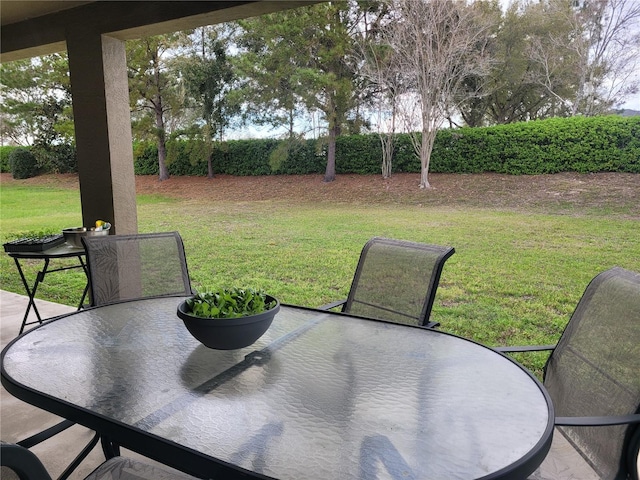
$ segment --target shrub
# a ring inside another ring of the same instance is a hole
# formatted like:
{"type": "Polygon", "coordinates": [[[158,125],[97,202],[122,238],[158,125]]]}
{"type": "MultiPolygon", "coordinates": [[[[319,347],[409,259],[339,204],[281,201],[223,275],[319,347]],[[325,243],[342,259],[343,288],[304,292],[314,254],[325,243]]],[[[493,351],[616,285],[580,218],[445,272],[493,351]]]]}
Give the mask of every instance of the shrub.
{"type": "Polygon", "coordinates": [[[24,179],[36,176],[38,172],[38,168],[36,159],[32,153],[28,150],[23,148],[17,148],[11,152],[9,158],[10,165],[13,178],[18,179],[24,179]]]}
{"type": "Polygon", "coordinates": [[[133,147],[134,155],[134,171],[136,175],[159,175],[158,158],[158,154],[157,145],[150,143],[136,142],[133,147]]]}
{"type": "MultiPolygon", "coordinates": [[[[557,118],[480,128],[445,129],[438,131],[431,158],[430,171],[436,173],[474,173],[491,172],[513,174],[542,174],[572,171],[586,173],[606,171],[640,173],[640,117],[591,117],[557,118]]],[[[326,167],[327,147],[325,139],[308,139],[296,138],[292,140],[263,139],[216,142],[213,146],[212,160],[214,173],[235,175],[304,174],[323,174],[326,167]]],[[[375,174],[381,172],[382,153],[379,136],[375,134],[340,136],[336,142],[336,170],[338,174],[375,174]]],[[[206,156],[196,143],[178,139],[171,146],[168,167],[171,175],[207,175],[206,156]]],[[[393,173],[418,173],[421,167],[408,134],[397,134],[395,140],[392,168],[393,173]]],[[[157,148],[151,144],[135,144],[135,174],[158,174],[157,148]]]]}
{"type": "Polygon", "coordinates": [[[280,174],[306,174],[323,173],[326,165],[326,145],[312,139],[294,139],[293,141],[285,140],[280,142],[287,144],[287,155],[281,162],[278,168],[273,172],[280,174]]]}
{"type": "Polygon", "coordinates": [[[35,157],[38,165],[41,171],[49,173],[73,173],[78,171],[77,159],[75,146],[67,144],[46,145],[42,144],[36,144],[30,149],[35,157]]]}
{"type": "Polygon", "coordinates": [[[468,173],[493,172],[512,174],[540,174],[573,171],[581,173],[606,172],[640,172],[640,117],[626,118],[616,116],[588,117],[558,118],[481,128],[463,128],[438,132],[432,155],[431,172],[468,173]]]}
{"type": "MultiPolygon", "coordinates": [[[[273,173],[270,163],[271,154],[275,151],[280,141],[273,139],[257,139],[255,140],[232,140],[221,144],[217,144],[213,154],[214,168],[216,172],[239,176],[252,175],[269,175],[273,173]]],[[[278,168],[282,169],[281,164],[278,168]]]]}
{"type": "Polygon", "coordinates": [[[354,135],[338,137],[336,141],[336,173],[346,173],[369,174],[381,173],[381,161],[382,157],[380,140],[378,135],[354,135]]]}
{"type": "Polygon", "coordinates": [[[12,146],[0,146],[0,173],[11,173],[11,168],[9,159],[10,153],[18,147],[12,146]]]}

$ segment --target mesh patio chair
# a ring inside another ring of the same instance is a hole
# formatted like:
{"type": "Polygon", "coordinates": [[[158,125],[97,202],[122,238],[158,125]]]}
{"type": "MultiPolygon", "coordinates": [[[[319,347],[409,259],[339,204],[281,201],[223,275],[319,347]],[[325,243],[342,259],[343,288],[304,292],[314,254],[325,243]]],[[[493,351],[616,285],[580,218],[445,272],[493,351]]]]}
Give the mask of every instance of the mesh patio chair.
{"type": "MultiPolygon", "coordinates": [[[[122,301],[153,297],[175,295],[189,295],[193,293],[190,282],[183,243],[178,231],[157,233],[130,235],[117,235],[82,237],[82,241],[86,254],[90,288],[91,306],[99,306],[122,301]]],[[[119,446],[106,437],[101,435],[102,448],[107,459],[119,456],[120,452],[119,446]]]]}
{"type": "MultiPolygon", "coordinates": [[[[85,480],[198,480],[194,477],[169,468],[162,465],[152,464],[146,462],[125,457],[115,457],[98,466],[85,480]]],[[[0,464],[2,468],[1,476],[3,480],[51,480],[51,477],[42,463],[34,453],[26,448],[19,445],[1,442],[0,447],[0,464]]]]}
{"type": "Polygon", "coordinates": [[[182,239],[178,232],[84,237],[82,239],[86,254],[91,295],[91,306],[97,306],[127,300],[158,296],[177,295],[191,295],[192,291],[182,239]]]}
{"type": "Polygon", "coordinates": [[[444,263],[455,251],[453,247],[433,245],[378,237],[374,237],[366,243],[362,250],[347,299],[334,302],[318,307],[327,310],[341,306],[343,312],[370,318],[390,321],[398,323],[434,327],[439,324],[429,319],[444,263]]]}
{"type": "Polygon", "coordinates": [[[586,289],[556,346],[502,347],[496,349],[503,352],[517,352],[539,350],[552,350],[545,367],[543,383],[551,396],[556,414],[554,440],[549,454],[541,466],[530,478],[537,480],[600,479],[617,480],[638,478],[637,459],[640,446],[640,274],[616,267],[596,275],[586,289]]]}

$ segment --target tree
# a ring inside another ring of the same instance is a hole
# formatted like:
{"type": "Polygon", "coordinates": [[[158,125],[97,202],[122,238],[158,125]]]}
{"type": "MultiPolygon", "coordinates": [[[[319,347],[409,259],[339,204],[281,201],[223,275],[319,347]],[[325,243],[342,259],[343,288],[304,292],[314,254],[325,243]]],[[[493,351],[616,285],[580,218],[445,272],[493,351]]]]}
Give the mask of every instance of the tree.
{"type": "Polygon", "coordinates": [[[386,36],[388,32],[385,27],[392,18],[393,13],[389,11],[389,4],[384,2],[378,3],[368,3],[363,18],[363,32],[358,41],[359,69],[359,74],[367,83],[368,94],[374,117],[373,124],[377,131],[381,144],[382,159],[381,168],[383,179],[391,176],[396,133],[398,124],[399,104],[401,96],[407,92],[408,82],[400,61],[400,57],[390,46],[386,36]]]}
{"type": "Polygon", "coordinates": [[[362,73],[368,76],[371,83],[375,89],[374,96],[374,111],[376,118],[376,127],[381,142],[382,158],[382,178],[389,178],[392,173],[392,167],[398,119],[400,97],[407,92],[406,83],[398,56],[393,50],[382,45],[368,44],[362,73]]]}
{"type": "Polygon", "coordinates": [[[325,182],[334,181],[336,172],[336,138],[340,135],[349,113],[354,108],[357,97],[354,88],[353,37],[349,36],[358,23],[357,5],[339,2],[316,5],[308,10],[310,14],[301,16],[307,25],[316,25],[312,30],[308,30],[309,42],[306,46],[311,54],[306,58],[307,66],[301,71],[303,84],[311,85],[313,89],[303,92],[303,97],[307,106],[311,109],[317,109],[323,113],[327,124],[328,136],[327,165],[324,177],[325,182]]]}
{"type": "Polygon", "coordinates": [[[181,37],[177,34],[162,35],[126,42],[129,76],[130,101],[132,105],[134,133],[142,137],[150,134],[156,139],[158,150],[159,180],[163,181],[169,178],[166,162],[167,156],[166,140],[167,134],[167,115],[180,109],[183,103],[177,84],[177,77],[169,68],[169,61],[171,50],[177,48],[181,37]]]}
{"type": "Polygon", "coordinates": [[[430,158],[437,131],[449,115],[449,111],[460,101],[463,93],[467,96],[477,96],[480,91],[468,91],[465,81],[470,78],[485,79],[491,65],[487,50],[490,28],[484,10],[457,0],[390,0],[399,17],[389,25],[389,43],[399,57],[403,67],[410,77],[416,101],[420,108],[421,131],[412,136],[414,148],[421,161],[420,188],[430,188],[428,177],[430,158]]]}
{"type": "Polygon", "coordinates": [[[531,42],[530,57],[540,65],[543,73],[537,80],[568,109],[572,115],[580,114],[591,116],[606,113],[614,106],[622,103],[627,96],[637,92],[640,84],[639,68],[640,52],[640,3],[635,0],[548,0],[529,6],[539,10],[541,15],[561,20],[564,25],[531,42]],[[570,95],[557,88],[556,80],[558,69],[571,67],[572,81],[575,86],[570,95]]]}
{"type": "Polygon", "coordinates": [[[329,2],[259,17],[240,23],[245,32],[239,43],[246,48],[250,56],[246,57],[244,74],[251,80],[247,85],[258,86],[251,97],[257,108],[264,104],[269,110],[285,113],[288,120],[289,132],[293,131],[293,119],[297,112],[296,103],[302,103],[309,112],[320,111],[327,125],[328,138],[327,164],[323,181],[329,182],[335,180],[336,164],[336,140],[345,126],[357,124],[356,118],[350,117],[355,111],[358,99],[355,83],[354,35],[359,27],[360,12],[358,2],[346,2],[329,2]],[[248,63],[253,63],[253,69],[245,68],[248,63]]]}
{"type": "Polygon", "coordinates": [[[49,145],[57,143],[70,143],[73,139],[73,117],[71,107],[71,98],[67,59],[66,54],[55,54],[46,56],[0,64],[0,91],[2,95],[0,110],[2,117],[2,138],[8,138],[13,143],[24,146],[33,145],[49,145]]]}
{"type": "Polygon", "coordinates": [[[200,132],[208,167],[208,177],[213,178],[213,171],[211,155],[213,150],[212,142],[216,136],[223,137],[224,130],[230,123],[232,117],[238,113],[239,109],[238,101],[233,95],[233,84],[235,77],[231,63],[226,53],[228,41],[224,36],[222,27],[207,26],[197,29],[194,35],[199,39],[194,48],[187,58],[178,59],[177,65],[181,73],[187,94],[194,101],[203,125],[200,132]]]}
{"type": "Polygon", "coordinates": [[[300,80],[298,76],[298,66],[294,56],[298,52],[294,37],[281,36],[269,22],[259,17],[254,19],[238,21],[241,31],[236,40],[243,52],[232,59],[240,77],[240,89],[244,98],[245,116],[259,125],[270,125],[274,128],[286,128],[288,139],[296,137],[296,122],[304,112],[300,90],[300,80]]]}
{"type": "MultiPolygon", "coordinates": [[[[482,79],[470,77],[464,82],[471,91],[481,88],[482,95],[469,98],[460,102],[460,112],[467,126],[480,126],[486,123],[493,124],[502,124],[568,114],[567,110],[538,80],[545,76],[542,66],[530,56],[531,44],[542,42],[552,32],[566,30],[564,23],[554,16],[541,15],[537,4],[528,5],[521,2],[513,1],[502,15],[497,4],[489,5],[488,14],[494,17],[495,30],[490,39],[488,48],[493,59],[491,71],[487,77],[482,79]]],[[[550,55],[558,55],[557,67],[549,78],[553,83],[555,90],[566,95],[571,95],[573,82],[566,53],[563,60],[546,41],[545,46],[550,55]]]]}

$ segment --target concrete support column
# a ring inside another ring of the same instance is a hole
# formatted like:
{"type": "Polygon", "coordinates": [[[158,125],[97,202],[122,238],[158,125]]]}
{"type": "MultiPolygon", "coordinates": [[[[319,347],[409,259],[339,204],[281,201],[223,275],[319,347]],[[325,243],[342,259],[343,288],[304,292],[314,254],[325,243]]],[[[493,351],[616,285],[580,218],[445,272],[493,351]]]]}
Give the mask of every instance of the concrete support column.
{"type": "Polygon", "coordinates": [[[67,38],[67,46],[72,94],[83,224],[90,227],[98,218],[112,223],[113,233],[124,234],[137,233],[137,217],[131,128],[125,46],[124,42],[107,36],[83,31],[70,33],[67,38]]]}

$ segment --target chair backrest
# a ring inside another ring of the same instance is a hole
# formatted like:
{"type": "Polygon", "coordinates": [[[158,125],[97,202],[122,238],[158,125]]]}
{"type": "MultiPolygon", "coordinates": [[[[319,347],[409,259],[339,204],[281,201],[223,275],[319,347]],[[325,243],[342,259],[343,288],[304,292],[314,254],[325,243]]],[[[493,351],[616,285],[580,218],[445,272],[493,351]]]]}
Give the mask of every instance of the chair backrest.
{"type": "Polygon", "coordinates": [[[178,232],[148,234],[95,236],[82,238],[87,257],[91,295],[91,305],[96,306],[126,300],[148,297],[179,294],[188,295],[192,293],[183,243],[178,232]]]}
{"type": "MultiPolygon", "coordinates": [[[[640,403],[640,274],[615,267],[596,276],[587,287],[550,358],[545,366],[544,384],[553,400],[556,416],[591,416],[624,415],[639,413],[640,403]]],[[[557,427],[603,479],[627,478],[628,467],[625,450],[636,425],[581,427],[557,427]]]]}
{"type": "Polygon", "coordinates": [[[348,297],[343,309],[345,312],[370,318],[387,320],[399,323],[417,325],[429,325],[429,319],[444,262],[455,252],[454,248],[378,237],[374,237],[365,244],[361,253],[348,297]]]}

